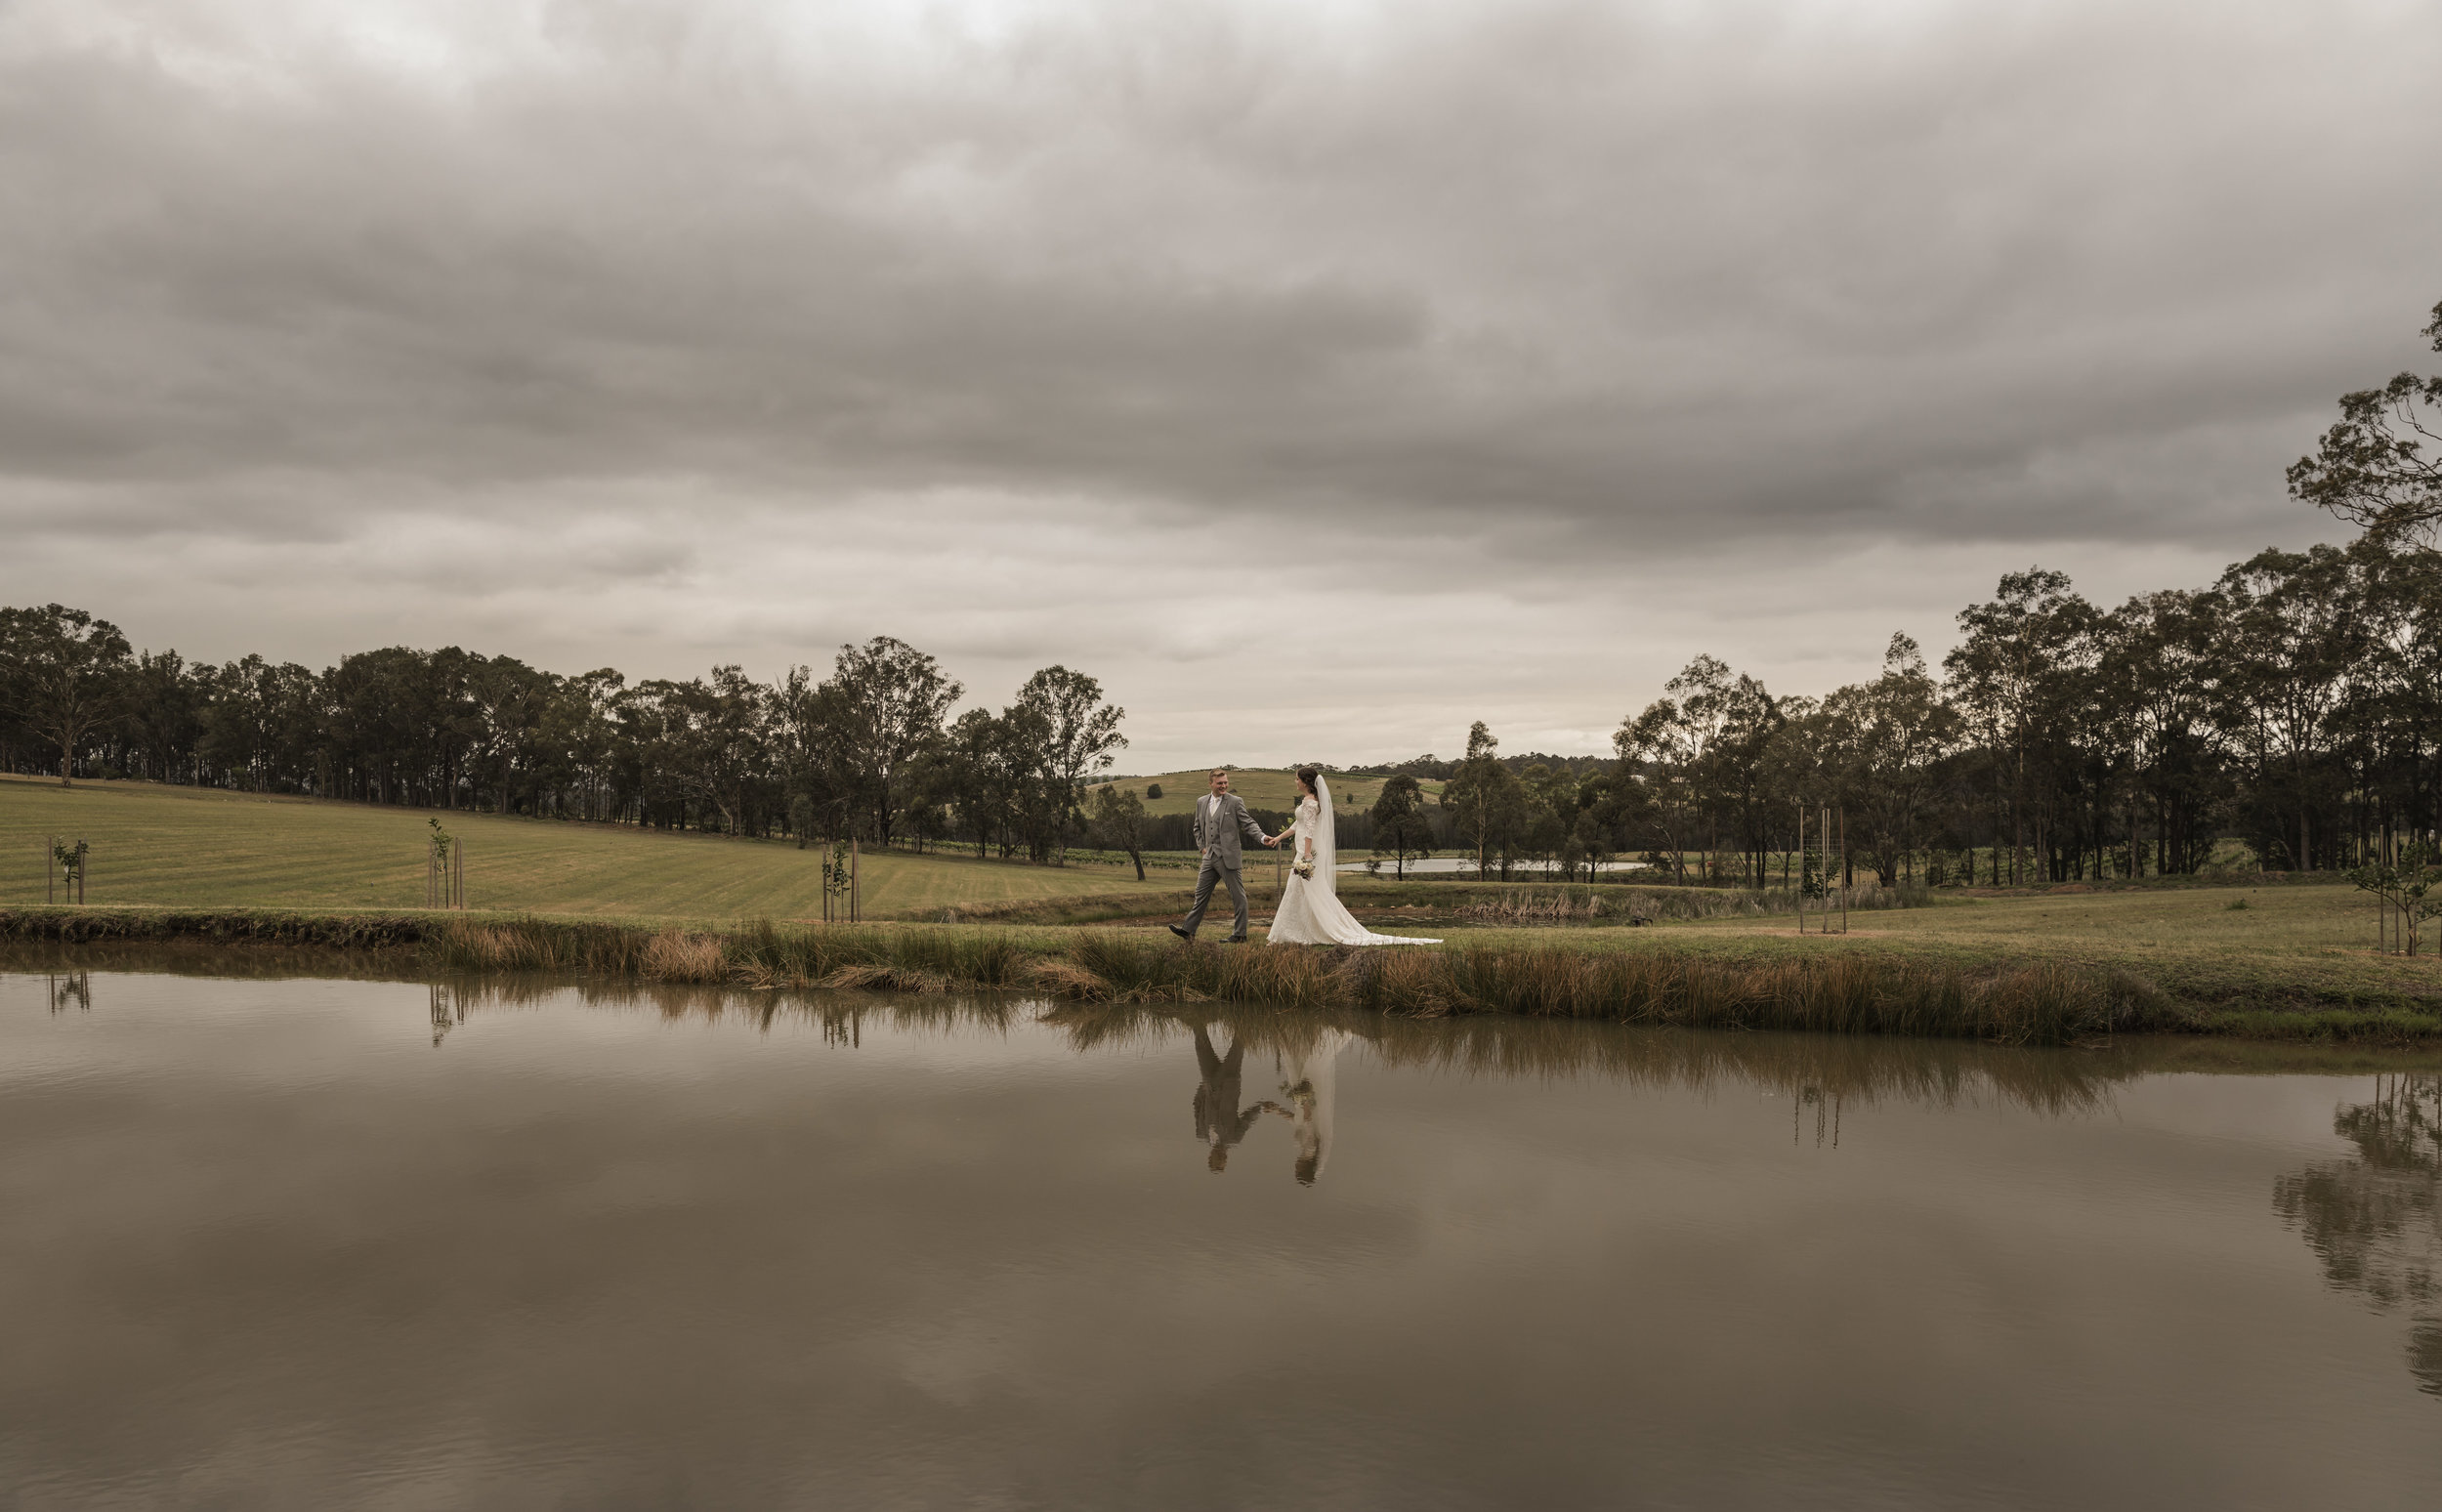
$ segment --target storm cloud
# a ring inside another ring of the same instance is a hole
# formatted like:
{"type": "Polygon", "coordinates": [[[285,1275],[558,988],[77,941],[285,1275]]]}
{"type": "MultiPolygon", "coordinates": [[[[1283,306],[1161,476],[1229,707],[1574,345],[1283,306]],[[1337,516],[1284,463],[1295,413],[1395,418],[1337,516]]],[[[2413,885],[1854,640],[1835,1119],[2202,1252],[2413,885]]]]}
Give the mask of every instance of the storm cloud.
{"type": "Polygon", "coordinates": [[[673,675],[735,659],[762,677],[877,632],[932,649],[988,698],[1053,659],[1096,672],[1132,711],[1130,767],[1450,751],[1480,716],[1516,748],[1590,749],[1690,653],[1708,650],[1795,692],[1869,670],[1894,628],[1940,648],[1953,610],[2031,561],[2069,569],[2095,598],[2206,579],[2233,557],[2337,534],[2284,495],[2280,468],[2313,443],[2337,395],[2418,362],[2424,313],[2442,293],[2442,207],[2428,158],[2442,116],[2442,14],[2426,3],[1661,4],[379,3],[284,0],[15,0],[0,13],[0,600],[83,603],[156,648],[314,660],[395,640],[673,675]]]}

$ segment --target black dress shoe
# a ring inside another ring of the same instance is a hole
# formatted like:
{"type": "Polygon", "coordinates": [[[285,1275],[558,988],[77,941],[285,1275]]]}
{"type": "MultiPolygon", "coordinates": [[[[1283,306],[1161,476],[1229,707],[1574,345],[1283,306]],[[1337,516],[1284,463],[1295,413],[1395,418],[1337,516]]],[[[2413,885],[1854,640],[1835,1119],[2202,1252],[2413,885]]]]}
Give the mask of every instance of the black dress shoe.
{"type": "Polygon", "coordinates": [[[1233,944],[1242,944],[1249,943],[1249,937],[1245,936],[1233,936],[1226,939],[1224,943],[1233,944]]]}
{"type": "Polygon", "coordinates": [[[1178,925],[1174,924],[1166,926],[1171,933],[1184,941],[1193,941],[1194,937],[1189,931],[1178,925]]]}

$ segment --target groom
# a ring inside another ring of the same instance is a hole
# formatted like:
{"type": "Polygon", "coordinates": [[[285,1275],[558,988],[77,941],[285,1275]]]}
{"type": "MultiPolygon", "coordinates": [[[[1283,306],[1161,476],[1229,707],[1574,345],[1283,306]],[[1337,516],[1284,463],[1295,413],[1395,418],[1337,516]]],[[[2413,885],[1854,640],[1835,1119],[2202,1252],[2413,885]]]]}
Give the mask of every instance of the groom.
{"type": "Polygon", "coordinates": [[[1202,855],[1193,906],[1181,924],[1168,926],[1173,934],[1192,941],[1203,917],[1216,880],[1226,878],[1236,916],[1230,943],[1244,943],[1247,939],[1248,911],[1242,872],[1242,836],[1268,846],[1277,846],[1277,840],[1265,835],[1249,815],[1242,801],[1231,792],[1227,770],[1216,768],[1209,773],[1210,793],[1199,800],[1195,818],[1195,839],[1202,855]]]}

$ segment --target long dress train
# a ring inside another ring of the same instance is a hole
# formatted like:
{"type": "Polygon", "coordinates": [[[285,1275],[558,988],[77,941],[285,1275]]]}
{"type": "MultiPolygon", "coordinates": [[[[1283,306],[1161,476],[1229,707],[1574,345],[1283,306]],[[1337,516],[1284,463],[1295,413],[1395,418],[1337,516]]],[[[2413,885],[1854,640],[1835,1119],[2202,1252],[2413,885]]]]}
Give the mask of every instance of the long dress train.
{"type": "Polygon", "coordinates": [[[1335,820],[1328,809],[1328,784],[1319,781],[1322,796],[1302,799],[1296,811],[1291,857],[1314,857],[1313,877],[1291,874],[1284,888],[1268,934],[1269,945],[1309,944],[1369,945],[1442,943],[1437,939],[1373,934],[1361,925],[1336,897],[1335,820]]]}

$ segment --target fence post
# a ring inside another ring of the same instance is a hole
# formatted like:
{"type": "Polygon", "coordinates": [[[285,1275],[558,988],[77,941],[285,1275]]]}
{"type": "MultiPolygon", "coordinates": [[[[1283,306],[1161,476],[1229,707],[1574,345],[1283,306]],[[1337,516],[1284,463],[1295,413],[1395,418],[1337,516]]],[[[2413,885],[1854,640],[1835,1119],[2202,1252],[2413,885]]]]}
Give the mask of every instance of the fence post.
{"type": "Polygon", "coordinates": [[[861,922],[861,890],[860,869],[861,848],[859,838],[852,833],[851,840],[851,859],[849,900],[850,923],[861,922]]]}
{"type": "Polygon", "coordinates": [[[45,864],[46,905],[56,903],[55,887],[55,876],[57,864],[57,836],[46,836],[43,842],[43,853],[45,864]]]}

